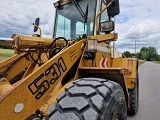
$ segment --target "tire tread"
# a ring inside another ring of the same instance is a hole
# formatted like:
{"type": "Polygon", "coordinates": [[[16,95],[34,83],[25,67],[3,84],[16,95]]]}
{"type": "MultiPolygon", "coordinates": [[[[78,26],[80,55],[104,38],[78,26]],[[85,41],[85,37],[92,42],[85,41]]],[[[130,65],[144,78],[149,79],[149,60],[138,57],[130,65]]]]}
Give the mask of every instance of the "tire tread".
{"type": "MultiPolygon", "coordinates": [[[[52,110],[49,110],[48,115],[49,113],[49,119],[54,120],[63,120],[63,118],[65,118],[64,120],[77,120],[77,118],[80,120],[103,120],[103,112],[108,106],[111,101],[117,93],[121,95],[123,104],[125,104],[124,102],[125,102],[124,94],[121,87],[118,83],[112,82],[104,79],[96,78],[83,78],[81,79],[76,81],[72,83],[71,87],[67,87],[64,92],[61,93],[57,98],[58,103],[54,103],[52,107],[52,110]],[[68,117],[69,115],[70,117],[70,118],[68,117]]],[[[125,114],[126,106],[124,105],[124,115],[122,120],[126,119],[126,116],[128,115],[125,114]]]]}

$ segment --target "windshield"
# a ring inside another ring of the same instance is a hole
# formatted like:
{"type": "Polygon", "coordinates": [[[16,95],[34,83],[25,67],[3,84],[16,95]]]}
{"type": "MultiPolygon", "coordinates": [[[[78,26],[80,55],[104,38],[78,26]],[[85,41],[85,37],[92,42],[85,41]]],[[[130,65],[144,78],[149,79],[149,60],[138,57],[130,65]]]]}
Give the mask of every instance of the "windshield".
{"type": "Polygon", "coordinates": [[[86,25],[85,23],[85,19],[81,16],[79,12],[75,6],[72,2],[63,6],[63,9],[57,9],[56,15],[56,19],[54,33],[53,37],[55,38],[59,37],[63,37],[67,39],[74,39],[78,36],[83,34],[92,35],[93,35],[94,25],[94,21],[96,8],[96,0],[80,0],[82,1],[78,1],[78,2],[80,6],[84,12],[85,13],[87,6],[88,3],[88,17],[86,25]]]}

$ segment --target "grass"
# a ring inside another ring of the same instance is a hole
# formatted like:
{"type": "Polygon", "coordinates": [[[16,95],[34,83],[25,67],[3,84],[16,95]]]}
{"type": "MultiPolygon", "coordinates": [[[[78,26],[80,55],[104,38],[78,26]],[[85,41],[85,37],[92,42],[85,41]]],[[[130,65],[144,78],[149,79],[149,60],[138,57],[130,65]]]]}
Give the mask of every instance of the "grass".
{"type": "Polygon", "coordinates": [[[14,50],[6,49],[0,49],[0,62],[14,55],[14,50]]]}
{"type": "Polygon", "coordinates": [[[153,63],[160,64],[160,61],[152,61],[153,63]]]}
{"type": "Polygon", "coordinates": [[[144,63],[146,61],[144,60],[137,60],[139,61],[138,64],[140,65],[144,63]]]}
{"type": "MultiPolygon", "coordinates": [[[[143,64],[145,61],[146,60],[139,60],[139,65],[143,64]]],[[[160,61],[151,61],[156,64],[160,64],[160,61]]]]}

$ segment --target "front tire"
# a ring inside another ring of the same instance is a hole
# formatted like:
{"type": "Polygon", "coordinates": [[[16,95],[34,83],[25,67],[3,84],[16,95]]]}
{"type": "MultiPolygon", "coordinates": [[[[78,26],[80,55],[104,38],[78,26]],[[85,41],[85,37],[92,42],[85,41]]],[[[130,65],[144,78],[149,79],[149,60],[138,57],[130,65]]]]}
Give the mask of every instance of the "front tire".
{"type": "Polygon", "coordinates": [[[134,89],[130,90],[129,91],[129,95],[130,105],[130,109],[128,111],[129,115],[135,115],[137,113],[139,106],[139,76],[137,71],[136,82],[134,89]]]}
{"type": "Polygon", "coordinates": [[[65,89],[65,91],[60,94],[57,98],[57,103],[55,103],[51,105],[49,110],[48,111],[49,119],[52,120],[126,120],[127,118],[127,109],[124,94],[122,89],[120,85],[119,84],[105,79],[93,78],[83,78],[81,79],[75,81],[75,82],[65,89]]]}

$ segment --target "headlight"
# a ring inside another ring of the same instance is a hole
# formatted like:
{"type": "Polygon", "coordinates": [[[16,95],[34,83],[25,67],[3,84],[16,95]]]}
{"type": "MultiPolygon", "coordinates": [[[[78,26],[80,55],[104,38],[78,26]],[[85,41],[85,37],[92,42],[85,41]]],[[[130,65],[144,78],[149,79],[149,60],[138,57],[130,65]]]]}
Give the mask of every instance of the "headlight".
{"type": "Polygon", "coordinates": [[[100,23],[100,28],[101,32],[110,32],[114,30],[114,22],[112,21],[105,21],[100,23]]]}

